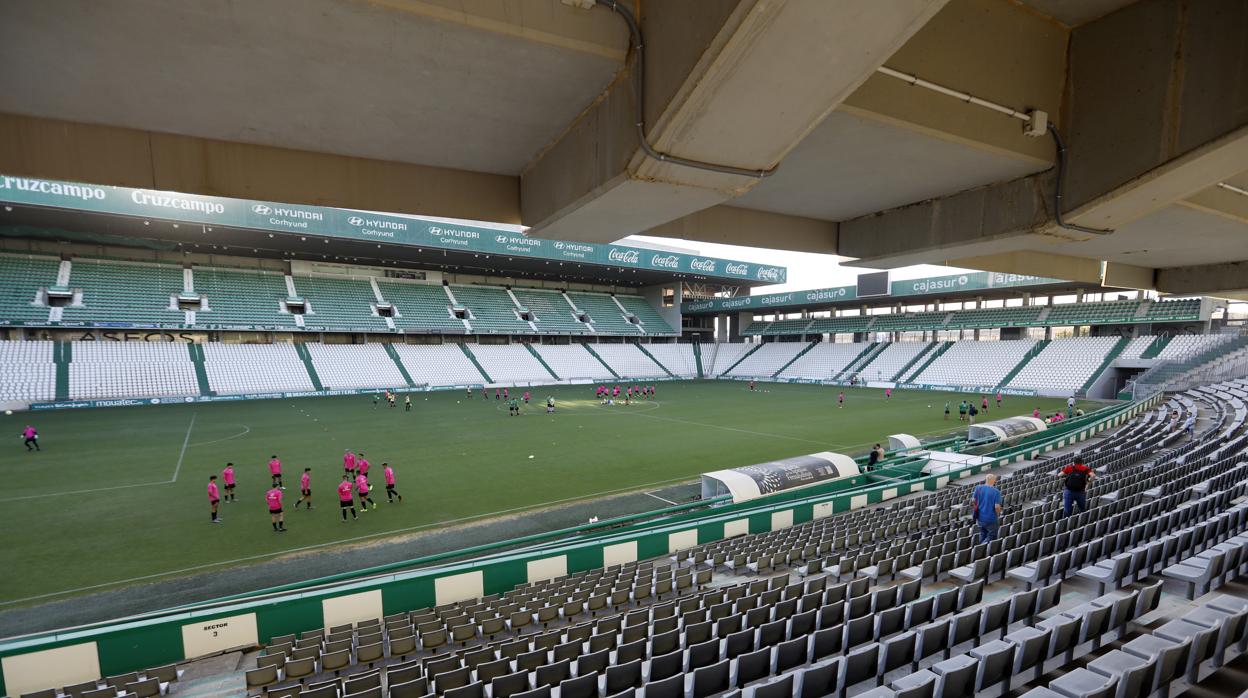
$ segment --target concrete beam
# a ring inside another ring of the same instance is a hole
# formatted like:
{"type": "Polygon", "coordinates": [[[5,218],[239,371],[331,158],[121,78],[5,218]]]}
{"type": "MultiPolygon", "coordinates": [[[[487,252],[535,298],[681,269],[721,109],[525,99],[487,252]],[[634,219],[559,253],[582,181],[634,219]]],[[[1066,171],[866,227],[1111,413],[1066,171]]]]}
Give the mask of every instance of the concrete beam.
{"type": "Polygon", "coordinates": [[[1212,295],[1248,300],[1248,261],[1235,261],[1226,263],[1161,269],[1157,271],[1157,279],[1156,290],[1163,293],[1178,294],[1202,293],[1212,295]]]}
{"type": "MultiPolygon", "coordinates": [[[[1054,119],[1060,119],[1069,30],[1017,4],[992,0],[951,0],[885,63],[888,67],[1016,109],[1046,111],[1054,119]]],[[[843,102],[843,110],[979,150],[1033,163],[1038,171],[1052,164],[1053,150],[1045,140],[1025,137],[1020,121],[928,90],[915,88],[897,78],[875,73],[843,102]]]]}
{"type": "Polygon", "coordinates": [[[516,223],[519,219],[519,181],[514,177],[286,149],[7,114],[0,114],[0,171],[7,174],[221,196],[516,223]]]}
{"type": "MultiPolygon", "coordinates": [[[[1065,198],[1066,222],[1097,228],[1117,229],[1190,196],[1208,203],[1210,185],[1241,173],[1248,158],[1248,92],[1242,89],[1242,76],[1248,75],[1248,48],[1237,29],[1248,24],[1248,3],[1228,1],[1190,3],[1179,0],[1145,0],[1073,31],[1065,113],[1069,157],[1065,198]]],[[[868,265],[892,267],[916,263],[999,255],[1060,245],[1063,254],[1079,256],[1079,243],[1103,243],[1107,238],[1056,227],[1052,214],[1054,178],[1052,171],[842,222],[839,254],[863,259],[868,265]]],[[[1116,275],[1128,286],[1142,285],[1148,272],[1120,267],[1116,275]]],[[[1125,236],[1118,244],[1130,250],[1131,240],[1125,236]]],[[[1221,251],[1210,250],[1211,258],[1225,259],[1221,251]]],[[[1099,260],[1103,256],[1089,252],[1088,259],[1099,260]]],[[[1248,258],[1248,246],[1238,251],[1248,258]]]]}
{"type": "MultiPolygon", "coordinates": [[[[676,156],[761,171],[775,166],[799,141],[865,80],[942,6],[946,0],[900,0],[883,5],[866,0],[827,3],[820,0],[720,0],[704,3],[645,3],[641,22],[646,44],[646,90],[648,139],[656,149],[676,156]]],[[[642,153],[634,128],[633,72],[626,72],[554,143],[542,152],[521,176],[523,221],[544,237],[606,241],[643,231],[726,201],[752,187],[758,179],[710,172],[655,161],[642,153]]]]}
{"type": "Polygon", "coordinates": [[[1100,261],[1065,255],[1032,251],[1019,251],[949,260],[948,265],[1004,273],[1043,276],[1065,280],[1099,284],[1102,280],[1102,270],[1100,261]]]}
{"type": "Polygon", "coordinates": [[[836,254],[838,225],[832,222],[723,205],[704,209],[649,230],[644,234],[722,244],[740,245],[809,252],[836,254]]]}

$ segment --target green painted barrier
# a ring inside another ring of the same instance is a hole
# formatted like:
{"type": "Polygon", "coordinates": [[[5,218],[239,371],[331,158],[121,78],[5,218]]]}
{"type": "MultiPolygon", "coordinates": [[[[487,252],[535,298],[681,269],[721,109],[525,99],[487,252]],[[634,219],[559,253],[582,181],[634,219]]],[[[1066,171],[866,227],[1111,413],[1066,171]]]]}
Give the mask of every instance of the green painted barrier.
{"type": "Polygon", "coordinates": [[[670,377],[675,378],[676,376],[669,370],[650,352],[641,344],[636,344],[637,348],[649,358],[670,377]]]}
{"type": "Polygon", "coordinates": [[[55,365],[55,400],[68,400],[70,392],[69,366],[72,360],[72,342],[55,342],[53,346],[53,357],[55,365]]]}
{"type": "Polygon", "coordinates": [[[560,380],[560,378],[553,369],[535,349],[528,343],[524,343],[524,345],[529,352],[540,363],[550,376],[556,380],[560,380]]]}
{"type": "Polygon", "coordinates": [[[462,342],[457,344],[463,353],[467,356],[482,376],[486,383],[493,383],[493,380],[486,371],[473,352],[468,348],[467,344],[462,342]]]}
{"type": "Polygon", "coordinates": [[[620,377],[618,373],[587,343],[580,344],[597,360],[617,379],[620,377]]]}
{"type": "Polygon", "coordinates": [[[323,391],[324,387],[320,380],[313,363],[308,349],[303,343],[295,342],[294,347],[298,356],[304,364],[310,380],[315,390],[319,391],[323,391]]]}
{"type": "Polygon", "coordinates": [[[387,354],[396,366],[408,387],[417,387],[414,381],[399,357],[397,351],[390,342],[385,342],[383,345],[387,354]]]}

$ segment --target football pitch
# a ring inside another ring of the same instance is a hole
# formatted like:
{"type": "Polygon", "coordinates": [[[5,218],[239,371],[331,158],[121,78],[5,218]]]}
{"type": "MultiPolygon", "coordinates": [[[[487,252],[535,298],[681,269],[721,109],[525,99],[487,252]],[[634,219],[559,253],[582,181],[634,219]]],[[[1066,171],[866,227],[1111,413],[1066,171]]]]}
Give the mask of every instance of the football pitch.
{"type": "MultiPolygon", "coordinates": [[[[22,413],[0,418],[14,437],[27,422],[39,428],[42,452],[28,454],[17,437],[0,454],[5,486],[0,493],[0,609],[55,600],[104,589],[260,562],[285,554],[304,553],[441,528],[542,507],[690,480],[703,472],[825,450],[860,453],[893,432],[929,437],[959,431],[955,406],[965,395],[896,391],[888,401],[879,389],[847,389],[845,409],[836,407],[837,387],[766,383],[753,393],[741,382],[692,381],[657,384],[655,400],[605,407],[592,398],[592,386],[538,387],[518,418],[509,416],[503,402],[457,392],[413,393],[411,411],[374,405],[371,396],[360,396],[22,413]],[[343,524],[334,488],[341,479],[344,448],[366,453],[378,508],[343,524]],[[227,460],[236,464],[238,502],[221,505],[223,524],[211,525],[206,491],[208,475],[219,474],[227,460]],[[273,454],[283,462],[287,534],[272,532],[264,497],[270,480],[266,463],[273,454]],[[294,510],[302,468],[311,466],[314,510],[294,510]],[[403,503],[386,504],[380,463],[393,465],[403,503]],[[543,403],[548,394],[556,399],[557,413],[547,416],[543,403]],[[955,408],[947,422],[942,415],[946,400],[955,408]]],[[[982,420],[1061,409],[1061,399],[1007,397],[1003,411],[994,408],[982,420]]]]}

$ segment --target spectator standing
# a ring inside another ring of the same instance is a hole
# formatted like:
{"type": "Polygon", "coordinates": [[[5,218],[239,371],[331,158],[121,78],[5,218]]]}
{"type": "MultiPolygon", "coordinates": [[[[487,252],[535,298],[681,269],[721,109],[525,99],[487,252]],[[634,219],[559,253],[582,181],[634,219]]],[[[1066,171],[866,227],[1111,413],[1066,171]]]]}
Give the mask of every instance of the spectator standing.
{"type": "Polygon", "coordinates": [[[981,543],[986,543],[996,538],[999,527],[999,520],[1002,509],[1002,496],[996,486],[997,478],[996,474],[989,474],[986,478],[984,483],[975,487],[972,494],[972,504],[975,520],[979,528],[981,543]]]}
{"type": "Polygon", "coordinates": [[[1095,477],[1094,471],[1083,463],[1083,458],[1081,454],[1077,454],[1073,463],[1065,467],[1060,471],[1059,476],[1063,478],[1064,489],[1063,496],[1063,510],[1065,516],[1071,516],[1074,505],[1078,505],[1080,513],[1087,510],[1085,493],[1088,482],[1095,477]]]}

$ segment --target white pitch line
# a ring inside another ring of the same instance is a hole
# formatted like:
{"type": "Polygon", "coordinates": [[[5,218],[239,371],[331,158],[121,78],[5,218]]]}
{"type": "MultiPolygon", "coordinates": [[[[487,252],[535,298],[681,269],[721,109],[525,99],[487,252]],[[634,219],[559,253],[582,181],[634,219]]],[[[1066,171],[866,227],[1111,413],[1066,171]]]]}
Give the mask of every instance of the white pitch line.
{"type": "Polygon", "coordinates": [[[306,546],[209,563],[125,579],[91,585],[7,601],[0,601],[0,607],[97,589],[104,588],[218,567],[259,560],[349,543],[386,537],[396,534],[405,533],[498,516],[511,513],[641,489],[647,487],[690,481],[693,477],[682,477],[667,480],[631,486],[552,501],[447,520],[306,546]]]}
{"type": "Polygon", "coordinates": [[[173,476],[168,482],[172,483],[176,482],[180,471],[193,427],[197,416],[197,412],[193,413],[185,435],[184,440],[177,462],[173,476]]]}
{"type": "Polygon", "coordinates": [[[85,494],[130,488],[172,484],[169,480],[159,482],[150,482],[106,487],[74,491],[47,493],[15,497],[0,499],[0,503],[35,499],[42,498],[80,494],[85,494]]]}
{"type": "Polygon", "coordinates": [[[644,492],[643,494],[659,500],[666,503],[670,505],[677,505],[677,502],[672,501],[658,496],[650,492],[644,492]]]}
{"type": "Polygon", "coordinates": [[[250,433],[250,427],[243,425],[244,430],[230,436],[203,442],[198,442],[190,444],[190,447],[196,447],[218,443],[242,437],[250,433]]]}

